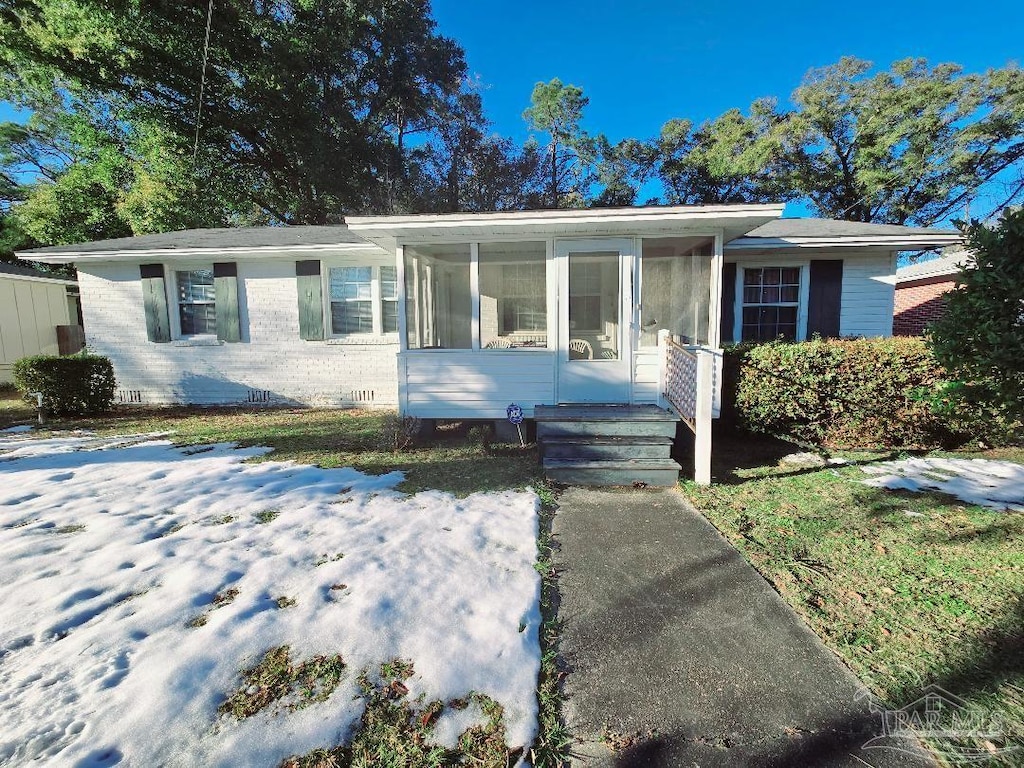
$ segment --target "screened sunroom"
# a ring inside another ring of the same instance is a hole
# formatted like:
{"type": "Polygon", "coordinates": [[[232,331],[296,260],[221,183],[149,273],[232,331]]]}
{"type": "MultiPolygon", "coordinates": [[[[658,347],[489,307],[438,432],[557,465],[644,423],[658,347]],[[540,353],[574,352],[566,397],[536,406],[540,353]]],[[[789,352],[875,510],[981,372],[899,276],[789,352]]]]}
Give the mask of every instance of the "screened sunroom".
{"type": "Polygon", "coordinates": [[[668,339],[685,348],[717,348],[723,242],[780,215],[781,206],[759,205],[557,211],[351,218],[349,229],[395,254],[399,288],[399,394],[402,413],[427,418],[503,418],[507,406],[514,401],[530,416],[537,405],[598,403],[602,404],[662,403],[663,353],[658,350],[668,339]]]}

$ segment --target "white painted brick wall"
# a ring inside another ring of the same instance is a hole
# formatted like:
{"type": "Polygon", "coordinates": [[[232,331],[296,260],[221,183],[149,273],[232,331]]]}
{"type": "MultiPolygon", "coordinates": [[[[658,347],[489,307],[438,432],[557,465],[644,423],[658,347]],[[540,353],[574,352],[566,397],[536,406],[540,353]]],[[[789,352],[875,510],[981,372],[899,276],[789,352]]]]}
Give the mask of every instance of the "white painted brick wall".
{"type": "Polygon", "coordinates": [[[373,402],[359,405],[397,406],[397,343],[339,343],[335,341],[305,341],[300,339],[294,260],[239,261],[238,270],[242,342],[209,346],[182,346],[183,342],[157,343],[147,341],[141,284],[138,264],[88,264],[78,267],[88,348],[112,359],[119,391],[140,391],[142,404],[166,403],[223,404],[247,402],[251,391],[270,391],[271,402],[337,406],[352,404],[352,391],[372,390],[373,402]]]}

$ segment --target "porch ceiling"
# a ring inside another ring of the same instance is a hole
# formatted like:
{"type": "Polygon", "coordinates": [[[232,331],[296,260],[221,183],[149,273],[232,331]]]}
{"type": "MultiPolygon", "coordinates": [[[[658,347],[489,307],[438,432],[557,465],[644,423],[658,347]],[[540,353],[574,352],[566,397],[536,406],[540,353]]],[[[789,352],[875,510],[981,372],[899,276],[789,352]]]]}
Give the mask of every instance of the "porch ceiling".
{"type": "Polygon", "coordinates": [[[729,241],[781,216],[784,204],[692,206],[528,211],[490,213],[465,213],[434,215],[348,217],[347,224],[351,231],[390,251],[400,243],[432,242],[462,242],[470,240],[509,237],[523,238],[626,236],[682,236],[724,230],[724,241],[729,241]]]}

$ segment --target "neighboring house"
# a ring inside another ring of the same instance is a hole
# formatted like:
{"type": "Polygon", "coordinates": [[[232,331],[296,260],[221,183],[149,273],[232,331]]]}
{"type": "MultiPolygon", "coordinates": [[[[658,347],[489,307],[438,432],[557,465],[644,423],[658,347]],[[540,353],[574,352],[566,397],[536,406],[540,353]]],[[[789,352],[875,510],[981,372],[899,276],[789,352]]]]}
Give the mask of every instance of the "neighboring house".
{"type": "Polygon", "coordinates": [[[957,250],[939,258],[913,264],[897,269],[892,334],[900,336],[913,336],[922,335],[929,324],[942,316],[945,310],[945,294],[955,288],[960,267],[969,257],[964,250],[957,250]]]}
{"type": "Polygon", "coordinates": [[[11,383],[13,363],[22,357],[40,354],[67,354],[81,350],[81,342],[78,290],[76,281],[57,278],[52,274],[28,266],[0,263],[0,383],[11,383]]]}
{"type": "Polygon", "coordinates": [[[709,429],[719,386],[712,356],[726,342],[812,335],[890,335],[896,252],[958,244],[958,232],[808,219],[779,219],[783,205],[717,205],[349,218],[347,226],[198,230],[33,250],[22,257],[50,263],[73,263],[78,267],[89,348],[113,359],[122,402],[207,404],[249,402],[395,406],[404,414],[430,419],[459,418],[504,419],[509,403],[519,403],[529,419],[543,406],[565,404],[672,405],[695,431],[709,429]]]}

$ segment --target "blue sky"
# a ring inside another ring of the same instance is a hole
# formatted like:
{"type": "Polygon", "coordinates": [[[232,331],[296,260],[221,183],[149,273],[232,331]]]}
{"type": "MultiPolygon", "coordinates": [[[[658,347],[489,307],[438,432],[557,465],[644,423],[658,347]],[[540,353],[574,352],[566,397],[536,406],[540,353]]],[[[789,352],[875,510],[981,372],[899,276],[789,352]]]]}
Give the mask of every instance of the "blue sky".
{"type": "Polygon", "coordinates": [[[482,82],[485,110],[500,133],[524,140],[528,134],[521,116],[535,83],[557,77],[581,87],[590,99],[585,121],[588,131],[613,138],[654,136],[668,118],[685,117],[700,122],[735,106],[744,109],[757,97],[773,95],[785,100],[809,69],[833,63],[844,55],[854,55],[886,68],[892,61],[910,56],[925,57],[930,63],[957,62],[968,71],[980,71],[1024,59],[1024,4],[1019,0],[997,0],[976,4],[944,0],[878,3],[798,2],[750,3],[584,0],[496,2],[434,0],[434,14],[441,32],[463,45],[471,71],[482,82]]]}
{"type": "MultiPolygon", "coordinates": [[[[484,86],[484,105],[498,132],[523,140],[528,134],[521,116],[535,83],[557,77],[582,87],[591,100],[586,117],[587,130],[614,138],[654,136],[669,117],[686,117],[699,121],[717,116],[730,107],[746,108],[757,96],[775,96],[785,100],[810,68],[831,64],[844,55],[854,55],[884,66],[906,56],[921,56],[933,63],[953,61],[974,72],[1024,59],[1024,4],[1019,0],[992,0],[974,5],[950,0],[841,3],[782,0],[769,4],[748,2],[703,2],[583,0],[507,1],[434,0],[433,8],[440,32],[456,39],[464,47],[470,70],[484,86]]],[[[9,106],[0,102],[0,120],[14,117],[9,106]]]]}

